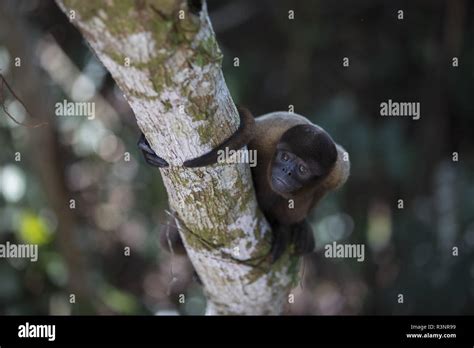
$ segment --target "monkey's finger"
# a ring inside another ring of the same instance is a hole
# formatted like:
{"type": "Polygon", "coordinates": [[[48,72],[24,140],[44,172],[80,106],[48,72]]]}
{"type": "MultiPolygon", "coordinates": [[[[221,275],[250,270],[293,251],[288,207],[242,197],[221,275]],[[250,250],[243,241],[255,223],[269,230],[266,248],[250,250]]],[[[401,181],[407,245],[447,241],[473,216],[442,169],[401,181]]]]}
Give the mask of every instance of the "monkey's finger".
{"type": "Polygon", "coordinates": [[[277,228],[273,230],[273,238],[271,250],[272,263],[275,263],[283,254],[289,245],[290,243],[289,233],[286,232],[288,231],[284,231],[281,229],[277,228]]]}
{"type": "Polygon", "coordinates": [[[143,133],[142,133],[137,143],[138,146],[141,150],[151,154],[155,154],[156,155],[155,153],[150,146],[149,143],[143,133]]]}
{"type": "Polygon", "coordinates": [[[146,162],[150,165],[155,166],[161,168],[165,168],[169,166],[168,162],[162,158],[156,155],[156,154],[150,146],[144,134],[141,134],[141,135],[137,144],[139,148],[142,152],[144,156],[146,162]]]}
{"type": "Polygon", "coordinates": [[[155,155],[154,155],[147,153],[143,153],[144,155],[145,160],[149,165],[154,166],[161,168],[164,168],[169,167],[169,164],[163,159],[155,155]]]}

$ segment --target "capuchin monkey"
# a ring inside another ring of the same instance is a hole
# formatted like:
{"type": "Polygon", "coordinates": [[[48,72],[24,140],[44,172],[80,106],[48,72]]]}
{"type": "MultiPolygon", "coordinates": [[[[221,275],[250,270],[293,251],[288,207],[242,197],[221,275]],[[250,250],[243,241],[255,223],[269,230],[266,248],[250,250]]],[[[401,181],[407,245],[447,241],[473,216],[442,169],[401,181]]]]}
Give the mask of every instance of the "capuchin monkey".
{"type": "MultiPolygon", "coordinates": [[[[247,145],[249,150],[257,150],[257,164],[252,170],[253,180],[259,205],[272,228],[273,234],[271,253],[273,263],[282,255],[290,244],[294,244],[294,252],[299,256],[313,251],[315,244],[312,230],[306,218],[310,212],[324,196],[325,194],[342,186],[349,176],[350,164],[347,154],[343,148],[334,142],[327,132],[304,117],[293,113],[283,112],[270,113],[254,119],[250,112],[243,108],[238,108],[240,117],[240,126],[232,136],[214,149],[200,157],[183,162],[183,166],[190,168],[208,166],[216,163],[221,150],[237,150],[247,145]]],[[[168,167],[168,163],[156,155],[142,134],[138,144],[149,164],[162,168],[168,167]]],[[[168,251],[170,244],[173,249],[184,251],[177,229],[170,227],[165,234],[160,234],[161,243],[168,251]]]]}

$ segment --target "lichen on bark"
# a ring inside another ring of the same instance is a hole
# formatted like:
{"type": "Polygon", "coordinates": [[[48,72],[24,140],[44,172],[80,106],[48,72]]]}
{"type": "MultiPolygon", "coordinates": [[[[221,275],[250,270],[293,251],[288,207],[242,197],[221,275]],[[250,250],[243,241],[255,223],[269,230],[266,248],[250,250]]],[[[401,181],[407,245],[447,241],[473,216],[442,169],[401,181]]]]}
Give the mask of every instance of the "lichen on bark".
{"type": "Polygon", "coordinates": [[[204,1],[198,14],[191,12],[186,0],[117,0],[101,1],[57,0],[58,4],[78,28],[117,83],[134,112],[138,125],[156,153],[170,163],[170,168],[160,170],[168,195],[170,206],[179,216],[182,236],[189,256],[204,285],[208,303],[207,314],[277,314],[282,312],[290,289],[296,280],[298,259],[286,253],[277,263],[271,264],[266,256],[270,250],[271,232],[257,205],[248,164],[217,164],[206,168],[188,169],[181,167],[184,160],[194,158],[208,151],[229,137],[238,127],[238,114],[222,75],[221,65],[223,57],[216,41],[204,1]]]}

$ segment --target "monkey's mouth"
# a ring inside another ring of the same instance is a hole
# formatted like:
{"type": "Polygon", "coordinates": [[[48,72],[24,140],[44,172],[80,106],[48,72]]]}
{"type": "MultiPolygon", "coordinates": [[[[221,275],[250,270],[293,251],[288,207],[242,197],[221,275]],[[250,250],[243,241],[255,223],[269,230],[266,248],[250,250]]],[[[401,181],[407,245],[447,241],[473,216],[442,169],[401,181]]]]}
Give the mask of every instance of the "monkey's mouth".
{"type": "Polygon", "coordinates": [[[274,190],[276,191],[285,193],[293,191],[291,185],[282,179],[281,178],[272,176],[272,185],[274,190]]]}

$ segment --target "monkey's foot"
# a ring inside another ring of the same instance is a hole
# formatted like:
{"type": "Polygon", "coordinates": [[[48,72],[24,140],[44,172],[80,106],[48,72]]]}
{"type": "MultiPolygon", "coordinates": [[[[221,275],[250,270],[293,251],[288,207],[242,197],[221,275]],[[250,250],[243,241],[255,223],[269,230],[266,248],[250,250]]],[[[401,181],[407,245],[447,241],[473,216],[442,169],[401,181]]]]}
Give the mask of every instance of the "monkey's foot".
{"type": "Polygon", "coordinates": [[[164,230],[162,230],[159,237],[162,248],[169,252],[173,254],[182,255],[186,255],[186,251],[177,226],[176,221],[174,217],[176,213],[173,213],[168,222],[164,230]]]}
{"type": "Polygon", "coordinates": [[[305,221],[300,224],[296,225],[293,229],[292,234],[292,239],[295,246],[295,254],[299,256],[305,255],[313,252],[315,247],[315,242],[313,232],[311,226],[305,221]]]}
{"type": "Polygon", "coordinates": [[[290,241],[289,236],[289,231],[285,230],[283,226],[273,227],[273,237],[271,249],[270,254],[271,252],[271,257],[272,263],[275,263],[283,254],[289,245],[290,241]]]}
{"type": "Polygon", "coordinates": [[[142,152],[144,156],[146,162],[150,165],[155,166],[161,168],[165,168],[169,166],[168,162],[162,158],[156,155],[156,154],[150,146],[147,140],[144,135],[145,134],[142,134],[137,144],[139,148],[142,152]]]}

